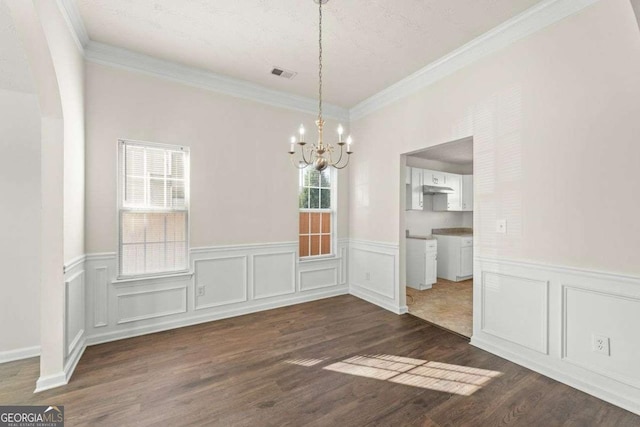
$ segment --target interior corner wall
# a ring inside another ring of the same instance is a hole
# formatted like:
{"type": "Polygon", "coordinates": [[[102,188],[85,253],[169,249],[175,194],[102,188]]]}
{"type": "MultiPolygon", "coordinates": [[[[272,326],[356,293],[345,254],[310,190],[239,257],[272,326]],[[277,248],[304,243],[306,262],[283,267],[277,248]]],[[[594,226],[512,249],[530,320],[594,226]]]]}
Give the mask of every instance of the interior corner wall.
{"type": "MultiPolygon", "coordinates": [[[[315,140],[315,116],[229,96],[148,75],[90,62],[86,63],[86,130],[87,134],[86,157],[86,234],[87,253],[115,253],[118,248],[117,211],[117,139],[128,139],[187,145],[191,152],[190,244],[192,248],[229,245],[282,242],[296,242],[298,238],[298,172],[287,155],[289,138],[303,121],[308,130],[308,140],[315,140]]],[[[338,183],[339,187],[337,236],[346,238],[348,223],[347,198],[348,192],[348,177],[346,170],[339,173],[338,183]]],[[[334,129],[338,123],[327,119],[327,128],[334,129]]]]}
{"type": "Polygon", "coordinates": [[[597,3],[570,17],[506,48],[412,95],[352,123],[352,131],[363,141],[351,171],[351,190],[358,194],[351,198],[349,230],[353,238],[398,243],[398,188],[393,178],[398,175],[399,162],[391,160],[403,153],[470,136],[474,136],[474,172],[477,218],[474,238],[478,255],[502,257],[639,275],[640,240],[627,237],[640,235],[640,226],[632,194],[640,193],[640,172],[636,164],[640,154],[640,145],[636,143],[640,129],[638,96],[640,92],[640,39],[628,0],[613,0],[597,3]],[[497,218],[507,218],[509,233],[503,237],[496,234],[495,223],[497,218]]]}

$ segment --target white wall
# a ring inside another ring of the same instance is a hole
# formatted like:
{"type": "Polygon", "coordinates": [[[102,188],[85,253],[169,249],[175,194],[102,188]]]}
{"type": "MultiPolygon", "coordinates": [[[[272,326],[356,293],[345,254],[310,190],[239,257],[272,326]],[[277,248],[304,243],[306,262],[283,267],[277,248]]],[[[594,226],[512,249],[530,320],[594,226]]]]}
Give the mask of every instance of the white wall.
{"type": "MultiPolygon", "coordinates": [[[[88,62],[86,66],[87,77],[86,100],[87,135],[86,168],[87,207],[86,212],[87,253],[117,252],[116,190],[117,139],[122,138],[188,145],[191,151],[191,178],[190,247],[196,247],[241,244],[297,241],[298,231],[298,172],[288,158],[289,138],[303,121],[308,130],[307,141],[316,140],[314,117],[307,114],[269,106],[171,82],[158,78],[88,62]]],[[[338,237],[346,237],[348,218],[348,174],[339,173],[338,237]]],[[[337,123],[328,120],[325,138],[332,136],[337,123]]]]}
{"type": "Polygon", "coordinates": [[[640,240],[627,237],[640,234],[634,200],[629,196],[640,191],[640,172],[635,164],[640,155],[640,145],[635,142],[640,129],[640,122],[633,119],[640,110],[638,95],[640,91],[640,42],[637,25],[628,0],[611,0],[597,3],[578,13],[460,71],[415,94],[352,123],[353,132],[361,141],[357,160],[351,169],[351,189],[358,194],[351,198],[350,233],[354,238],[398,243],[399,189],[396,178],[399,174],[400,154],[433,145],[470,136],[474,137],[475,206],[480,220],[474,229],[479,252],[485,256],[500,256],[640,275],[637,255],[640,251],[640,240]],[[495,234],[496,218],[507,218],[509,231],[505,237],[495,234]]]}
{"type": "MultiPolygon", "coordinates": [[[[636,143],[640,130],[640,34],[629,0],[603,0],[568,18],[479,61],[403,99],[352,123],[353,133],[364,141],[351,170],[351,181],[350,236],[359,242],[385,242],[395,248],[402,243],[400,211],[402,194],[401,154],[445,142],[471,136],[474,140],[475,223],[474,228],[474,329],[471,343],[640,414],[640,378],[636,362],[640,341],[635,326],[640,308],[640,223],[637,219],[638,201],[633,195],[640,194],[640,144],[636,143]],[[610,355],[593,353],[592,336],[603,335],[611,339],[610,355]],[[507,234],[495,233],[496,219],[507,219],[507,234]]],[[[393,282],[381,289],[359,278],[355,289],[364,296],[386,295],[386,301],[402,311],[402,291],[393,282]]],[[[350,277],[368,277],[372,259],[381,255],[369,244],[359,265],[350,264],[350,277]]]]}
{"type": "Polygon", "coordinates": [[[4,273],[0,284],[0,362],[17,358],[35,355],[39,352],[39,329],[40,227],[40,111],[27,59],[6,5],[0,0],[0,63],[4,64],[0,69],[0,149],[0,192],[3,198],[0,220],[2,227],[0,243],[0,270],[4,273]]]}

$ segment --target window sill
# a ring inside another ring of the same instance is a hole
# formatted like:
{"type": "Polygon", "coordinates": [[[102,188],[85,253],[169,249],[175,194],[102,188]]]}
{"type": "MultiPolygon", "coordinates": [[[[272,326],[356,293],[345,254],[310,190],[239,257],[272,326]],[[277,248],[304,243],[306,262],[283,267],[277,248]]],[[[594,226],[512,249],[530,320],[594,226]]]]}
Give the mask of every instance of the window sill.
{"type": "Polygon", "coordinates": [[[141,276],[137,276],[117,278],[110,283],[115,285],[126,284],[130,284],[138,282],[142,282],[154,280],[158,280],[180,278],[185,278],[193,276],[194,273],[191,271],[183,271],[185,272],[180,272],[164,274],[151,275],[141,276]]]}

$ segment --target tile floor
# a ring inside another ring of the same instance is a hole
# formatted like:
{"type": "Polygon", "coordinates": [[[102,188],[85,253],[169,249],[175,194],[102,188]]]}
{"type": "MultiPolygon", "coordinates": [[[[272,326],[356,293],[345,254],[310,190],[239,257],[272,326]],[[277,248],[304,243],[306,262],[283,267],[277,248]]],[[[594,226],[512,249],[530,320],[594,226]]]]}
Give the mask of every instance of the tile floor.
{"type": "Polygon", "coordinates": [[[438,282],[430,290],[419,291],[407,286],[407,302],[409,313],[423,319],[465,336],[471,337],[472,331],[472,295],[473,281],[454,282],[438,278],[438,282]]]}

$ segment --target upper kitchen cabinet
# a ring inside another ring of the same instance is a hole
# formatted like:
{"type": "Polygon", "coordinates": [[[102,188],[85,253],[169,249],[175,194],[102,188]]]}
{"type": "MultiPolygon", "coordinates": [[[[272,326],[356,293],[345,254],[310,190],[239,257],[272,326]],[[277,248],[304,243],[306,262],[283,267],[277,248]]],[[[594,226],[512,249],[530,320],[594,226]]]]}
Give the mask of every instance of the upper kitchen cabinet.
{"type": "Polygon", "coordinates": [[[442,186],[446,186],[446,174],[443,172],[428,170],[423,170],[423,181],[424,185],[442,186]]]}
{"type": "Polygon", "coordinates": [[[462,175],[462,211],[473,211],[473,198],[474,194],[473,185],[473,175],[462,175]]]}
{"type": "Polygon", "coordinates": [[[473,211],[473,175],[461,175],[444,173],[445,183],[445,187],[451,188],[452,192],[448,194],[439,194],[434,196],[433,201],[433,211],[473,211]]]}
{"type": "Polygon", "coordinates": [[[406,179],[410,182],[406,186],[407,191],[406,198],[406,210],[423,210],[424,198],[422,186],[423,186],[423,170],[419,168],[407,167],[407,175],[406,179]]]}
{"type": "Polygon", "coordinates": [[[462,211],[462,176],[457,174],[443,173],[444,182],[444,186],[452,190],[449,194],[438,194],[433,196],[433,211],[462,211]]]}

